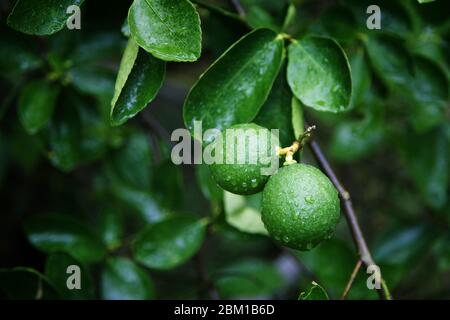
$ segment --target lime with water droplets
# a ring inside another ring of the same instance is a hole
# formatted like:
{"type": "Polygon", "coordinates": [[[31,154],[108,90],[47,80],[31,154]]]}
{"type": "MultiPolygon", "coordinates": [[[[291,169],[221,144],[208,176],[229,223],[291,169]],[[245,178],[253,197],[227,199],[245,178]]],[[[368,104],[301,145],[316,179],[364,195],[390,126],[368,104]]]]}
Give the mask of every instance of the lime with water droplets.
{"type": "Polygon", "coordinates": [[[270,178],[265,187],[262,196],[262,219],[268,232],[272,235],[277,242],[287,247],[299,250],[310,250],[322,241],[330,238],[333,234],[340,215],[340,205],[337,191],[329,179],[318,169],[312,166],[303,164],[292,164],[281,168],[270,178]]]}
{"type": "Polygon", "coordinates": [[[216,144],[216,158],[223,160],[223,163],[215,163],[210,165],[212,176],[216,183],[222,188],[233,193],[243,195],[250,195],[260,192],[264,187],[272,172],[266,170],[270,168],[272,163],[278,164],[278,157],[276,153],[276,147],[278,144],[278,139],[268,129],[252,123],[248,124],[240,124],[232,126],[228,129],[235,135],[234,139],[227,138],[227,131],[223,132],[220,136],[222,144],[222,148],[217,140],[211,143],[216,144]]]}

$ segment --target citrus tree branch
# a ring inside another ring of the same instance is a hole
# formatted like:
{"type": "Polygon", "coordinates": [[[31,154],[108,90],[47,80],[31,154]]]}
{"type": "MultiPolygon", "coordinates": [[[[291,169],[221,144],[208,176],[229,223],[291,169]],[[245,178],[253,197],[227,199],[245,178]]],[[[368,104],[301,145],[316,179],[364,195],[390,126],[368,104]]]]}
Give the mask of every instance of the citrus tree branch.
{"type": "MultiPolygon", "coordinates": [[[[336,188],[342,201],[343,210],[355,244],[357,248],[359,257],[362,263],[366,268],[373,265],[376,265],[369,250],[359,224],[355,213],[349,192],[345,189],[337,177],[321,149],[319,145],[316,141],[311,141],[309,144],[311,151],[321,168],[330,179],[336,188]]],[[[380,272],[381,286],[377,291],[380,297],[381,298],[389,300],[392,298],[388,288],[380,272]]]]}
{"type": "Polygon", "coordinates": [[[231,3],[241,18],[244,18],[246,14],[244,9],[239,0],[230,0],[231,3]]]}
{"type": "Polygon", "coordinates": [[[359,258],[358,260],[347,284],[341,297],[341,300],[347,299],[346,298],[351,288],[358,273],[361,267],[362,263],[362,262],[359,258]]]}

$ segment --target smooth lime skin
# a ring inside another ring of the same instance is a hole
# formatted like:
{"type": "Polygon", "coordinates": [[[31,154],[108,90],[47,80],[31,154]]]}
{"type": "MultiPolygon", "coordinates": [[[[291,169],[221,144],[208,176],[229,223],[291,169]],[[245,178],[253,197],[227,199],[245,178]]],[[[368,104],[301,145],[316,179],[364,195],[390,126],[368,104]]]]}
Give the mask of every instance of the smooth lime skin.
{"type": "Polygon", "coordinates": [[[271,134],[269,130],[253,123],[247,124],[240,124],[232,126],[228,129],[243,129],[241,130],[254,129],[247,132],[246,139],[247,141],[245,150],[238,150],[237,143],[227,143],[226,138],[226,132],[222,132],[223,149],[218,149],[226,160],[226,156],[231,153],[234,157],[235,163],[214,164],[210,165],[212,176],[216,183],[223,189],[236,194],[245,195],[250,195],[262,191],[270,176],[262,174],[261,169],[269,167],[271,158],[278,162],[278,156],[276,155],[275,146],[269,142],[262,145],[256,143],[250,143],[251,138],[257,138],[257,130],[265,130],[264,134],[269,140],[271,134]],[[253,155],[257,161],[253,164],[248,161],[243,164],[237,164],[238,152],[241,156],[244,151],[247,160],[253,155]],[[265,147],[264,154],[266,158],[262,158],[259,153],[259,147],[265,147]]]}
{"type": "Polygon", "coordinates": [[[332,237],[340,216],[340,204],[337,191],[329,179],[318,169],[312,166],[304,164],[291,164],[281,168],[270,178],[265,187],[262,196],[262,219],[267,230],[276,241],[282,245],[297,250],[310,250],[321,242],[332,237]]]}

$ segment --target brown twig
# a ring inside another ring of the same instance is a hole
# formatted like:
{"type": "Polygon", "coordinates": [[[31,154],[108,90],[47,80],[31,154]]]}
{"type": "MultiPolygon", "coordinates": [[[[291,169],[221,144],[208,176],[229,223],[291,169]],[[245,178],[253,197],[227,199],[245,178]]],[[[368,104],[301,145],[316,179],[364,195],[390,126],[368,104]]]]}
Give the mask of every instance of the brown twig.
{"type": "Polygon", "coordinates": [[[244,9],[239,0],[230,0],[231,3],[241,18],[244,18],[246,14],[244,9]]]}
{"type": "MultiPolygon", "coordinates": [[[[373,265],[376,265],[369,250],[362,232],[355,214],[352,202],[349,193],[340,182],[323,153],[319,145],[316,141],[312,141],[309,145],[312,152],[320,167],[330,179],[337,190],[342,201],[343,210],[355,244],[358,251],[359,258],[366,268],[373,265]]],[[[392,298],[388,288],[380,272],[381,286],[377,291],[380,297],[381,298],[389,300],[392,298]]]]}
{"type": "Polygon", "coordinates": [[[346,298],[351,288],[358,273],[361,267],[362,263],[362,262],[359,258],[358,260],[347,284],[341,297],[341,300],[347,299],[346,298]]]}

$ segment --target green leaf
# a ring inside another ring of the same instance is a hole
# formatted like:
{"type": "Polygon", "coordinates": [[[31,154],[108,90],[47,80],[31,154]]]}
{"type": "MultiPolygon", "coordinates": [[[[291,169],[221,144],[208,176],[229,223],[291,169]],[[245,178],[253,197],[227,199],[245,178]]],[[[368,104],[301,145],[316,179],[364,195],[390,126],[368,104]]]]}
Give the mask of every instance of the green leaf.
{"type": "Polygon", "coordinates": [[[425,225],[421,225],[403,226],[393,225],[378,236],[374,244],[373,253],[375,261],[394,265],[402,264],[406,266],[415,265],[428,251],[431,244],[435,239],[435,235],[429,227],[425,225]]]}
{"type": "Polygon", "coordinates": [[[140,50],[138,46],[134,41],[130,39],[124,53],[117,78],[114,92],[114,96],[111,103],[111,125],[118,125],[122,124],[142,110],[146,105],[154,99],[163,82],[165,74],[165,63],[142,50],[140,50]]]}
{"type": "Polygon", "coordinates": [[[336,113],[344,111],[348,109],[351,100],[352,84],[350,67],[345,54],[341,47],[332,39],[310,36],[294,42],[289,46],[289,59],[287,76],[288,82],[293,92],[305,106],[313,108],[317,110],[336,113]]]}
{"type": "Polygon", "coordinates": [[[370,37],[369,37],[365,44],[369,58],[377,75],[384,81],[386,85],[392,89],[397,89],[398,87],[407,85],[410,80],[411,58],[400,39],[383,35],[379,35],[370,37]]]}
{"type": "Polygon", "coordinates": [[[352,95],[351,107],[357,107],[364,104],[366,102],[365,98],[371,86],[371,79],[370,68],[366,60],[364,50],[361,48],[359,48],[351,58],[350,61],[352,73],[352,86],[353,90],[352,95]]]}
{"type": "Polygon", "coordinates": [[[67,253],[59,252],[50,255],[46,261],[45,270],[45,274],[49,280],[56,288],[63,299],[92,299],[94,296],[94,289],[91,277],[86,268],[82,264],[67,253]],[[80,267],[80,281],[81,289],[69,289],[67,285],[68,279],[74,273],[68,273],[68,267],[73,265],[80,267]]]}
{"type": "Polygon", "coordinates": [[[286,283],[279,272],[272,263],[253,259],[244,259],[235,262],[219,269],[212,274],[215,286],[219,292],[220,297],[225,299],[236,298],[251,298],[272,295],[281,290],[286,283]]]}
{"type": "Polygon", "coordinates": [[[96,105],[71,91],[68,91],[63,95],[62,102],[58,107],[49,125],[45,131],[45,136],[48,150],[47,154],[53,165],[61,170],[66,171],[72,170],[81,163],[91,161],[99,158],[106,150],[109,129],[102,117],[96,105]]]}
{"type": "Polygon", "coordinates": [[[127,258],[121,257],[114,257],[107,260],[106,265],[101,275],[101,295],[103,299],[112,300],[136,300],[153,299],[155,295],[155,289],[150,277],[143,269],[127,258]]]}
{"type": "Polygon", "coordinates": [[[75,88],[81,92],[87,94],[100,97],[105,99],[111,99],[112,94],[114,91],[114,73],[107,68],[89,65],[74,67],[70,70],[70,78],[75,88]]]}
{"type": "Polygon", "coordinates": [[[157,58],[167,61],[195,61],[200,57],[201,51],[201,37],[200,18],[194,6],[188,0],[134,0],[128,14],[128,21],[132,37],[141,47],[157,58]]]}
{"type": "Polygon", "coordinates": [[[21,73],[36,69],[41,66],[42,62],[39,56],[38,50],[34,43],[28,41],[27,37],[6,27],[0,26],[0,72],[3,76],[10,77],[20,75],[21,73]]]}
{"type": "Polygon", "coordinates": [[[197,182],[203,195],[206,199],[210,199],[212,201],[221,201],[223,196],[223,192],[221,188],[217,186],[216,182],[213,179],[208,165],[204,164],[200,164],[196,166],[196,176],[197,182]]]}
{"type": "Polygon", "coordinates": [[[143,191],[135,188],[129,187],[125,185],[115,185],[112,187],[112,191],[115,197],[125,204],[128,208],[136,211],[145,222],[152,223],[159,221],[167,217],[169,213],[159,202],[152,193],[143,191]]]}
{"type": "Polygon", "coordinates": [[[124,231],[124,220],[123,216],[120,211],[114,208],[107,208],[102,210],[100,217],[99,228],[100,235],[104,243],[107,245],[108,249],[115,249],[119,247],[122,243],[122,239],[124,231]]]}
{"type": "MultiPolygon", "coordinates": [[[[356,263],[357,257],[353,250],[349,248],[347,244],[336,239],[332,239],[322,243],[313,250],[306,252],[295,252],[307,270],[314,273],[318,281],[323,284],[327,292],[332,298],[340,296],[344,289],[356,263]]],[[[367,276],[362,270],[358,275],[349,294],[349,298],[370,298],[377,297],[376,292],[367,288],[366,283],[367,276]]],[[[382,272],[385,270],[381,267],[382,272]]]]}
{"type": "Polygon", "coordinates": [[[279,129],[279,138],[281,145],[286,146],[290,145],[295,138],[292,126],[292,115],[291,104],[292,94],[286,80],[286,71],[284,67],[280,72],[273,86],[270,94],[263,106],[261,108],[257,116],[253,122],[268,129],[279,129]]]}
{"type": "Polygon", "coordinates": [[[135,130],[127,138],[123,146],[115,152],[111,154],[107,167],[111,180],[118,184],[123,184],[144,191],[148,191],[151,185],[152,168],[151,167],[153,158],[149,143],[148,136],[144,132],[135,130]]]}
{"type": "Polygon", "coordinates": [[[449,103],[449,81],[445,73],[441,67],[429,59],[417,56],[419,57],[414,57],[414,63],[413,76],[408,83],[408,93],[412,100],[412,109],[411,120],[414,127],[417,131],[422,132],[434,127],[445,120],[445,115],[448,109],[449,103]]]}
{"type": "Polygon", "coordinates": [[[191,216],[177,216],[148,226],[138,234],[133,244],[133,251],[135,259],[149,268],[160,269],[170,269],[179,266],[191,258],[201,247],[206,232],[207,220],[203,219],[199,219],[191,216]]]}
{"type": "Polygon", "coordinates": [[[335,159],[342,162],[354,162],[373,153],[381,143],[385,135],[384,127],[378,122],[370,122],[365,120],[363,121],[345,121],[340,123],[335,127],[334,132],[331,136],[330,154],[335,159]]]}
{"type": "Polygon", "coordinates": [[[263,28],[267,28],[272,30],[276,32],[279,32],[281,28],[277,24],[277,23],[270,13],[266,11],[259,6],[255,5],[249,8],[246,13],[246,19],[250,27],[254,29],[263,28]]]}
{"type": "Polygon", "coordinates": [[[58,294],[46,277],[34,269],[21,267],[17,267],[12,269],[0,269],[0,291],[1,295],[8,299],[33,300],[51,299],[52,300],[58,298],[58,294]]]}
{"type": "Polygon", "coordinates": [[[307,291],[301,292],[298,299],[301,300],[329,300],[328,294],[327,293],[325,289],[317,283],[313,281],[311,286],[307,291]]]}
{"type": "Polygon", "coordinates": [[[433,2],[436,0],[418,0],[418,1],[420,4],[433,2]]]}
{"type": "Polygon", "coordinates": [[[260,204],[261,194],[256,194],[252,196],[243,196],[224,191],[224,201],[225,219],[230,225],[243,232],[267,235],[267,231],[261,219],[261,213],[260,204]],[[251,205],[251,202],[258,203],[257,207],[251,205]]]}
{"type": "Polygon", "coordinates": [[[289,28],[294,22],[297,14],[295,5],[291,3],[290,2],[287,8],[285,17],[283,23],[282,29],[283,31],[289,28]]]}
{"type": "Polygon", "coordinates": [[[62,29],[66,24],[67,20],[70,16],[66,11],[69,6],[74,5],[81,6],[84,0],[41,0],[37,1],[31,0],[18,0],[7,20],[8,25],[13,28],[24,33],[36,35],[50,35],[62,29]]]}
{"type": "Polygon", "coordinates": [[[55,105],[59,89],[55,85],[43,80],[36,80],[31,82],[24,88],[19,97],[18,106],[20,120],[26,131],[30,134],[35,134],[47,124],[52,115],[55,105]]]}
{"type": "Polygon", "coordinates": [[[304,107],[300,101],[294,96],[293,96],[291,100],[292,120],[292,125],[294,132],[294,136],[297,140],[305,130],[304,125],[304,120],[303,111],[304,107]]]}
{"type": "Polygon", "coordinates": [[[105,246],[101,242],[93,233],[78,221],[68,216],[52,214],[53,215],[37,215],[32,217],[26,221],[25,226],[26,235],[31,243],[40,250],[47,253],[52,253],[61,251],[69,253],[75,258],[83,262],[87,263],[99,261],[103,258],[106,252],[105,246]]]}
{"type": "Polygon", "coordinates": [[[444,207],[447,201],[450,181],[450,145],[445,136],[443,128],[439,128],[424,135],[417,135],[409,133],[404,154],[404,164],[417,189],[425,200],[426,204],[435,209],[440,209],[444,207]]]}
{"type": "Polygon", "coordinates": [[[234,124],[245,123],[252,121],[267,98],[281,66],[283,55],[283,40],[272,31],[267,29],[258,29],[246,35],[234,44],[217,60],[206,71],[190,91],[184,105],[183,114],[186,127],[193,133],[194,121],[202,121],[203,130],[214,128],[221,130],[234,124]]]}

